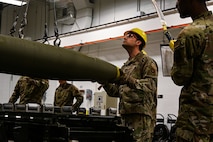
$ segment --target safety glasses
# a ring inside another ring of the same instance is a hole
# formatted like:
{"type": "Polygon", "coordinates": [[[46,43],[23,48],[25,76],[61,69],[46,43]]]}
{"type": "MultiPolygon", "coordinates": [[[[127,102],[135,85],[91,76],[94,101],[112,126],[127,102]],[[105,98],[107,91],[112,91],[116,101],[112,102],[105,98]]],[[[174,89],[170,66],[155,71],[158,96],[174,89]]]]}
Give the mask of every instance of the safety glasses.
{"type": "Polygon", "coordinates": [[[134,38],[138,39],[136,35],[132,33],[128,32],[124,34],[124,37],[129,38],[134,38]]]}

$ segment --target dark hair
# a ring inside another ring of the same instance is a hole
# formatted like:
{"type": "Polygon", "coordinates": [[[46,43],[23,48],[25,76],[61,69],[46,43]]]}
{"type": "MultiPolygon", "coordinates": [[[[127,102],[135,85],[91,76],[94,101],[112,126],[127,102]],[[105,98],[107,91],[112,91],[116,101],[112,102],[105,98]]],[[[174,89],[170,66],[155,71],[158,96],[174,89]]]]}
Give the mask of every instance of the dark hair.
{"type": "Polygon", "coordinates": [[[139,50],[142,50],[145,46],[145,42],[143,38],[136,33],[133,33],[136,35],[137,39],[141,41],[141,43],[139,47],[139,50]]]}

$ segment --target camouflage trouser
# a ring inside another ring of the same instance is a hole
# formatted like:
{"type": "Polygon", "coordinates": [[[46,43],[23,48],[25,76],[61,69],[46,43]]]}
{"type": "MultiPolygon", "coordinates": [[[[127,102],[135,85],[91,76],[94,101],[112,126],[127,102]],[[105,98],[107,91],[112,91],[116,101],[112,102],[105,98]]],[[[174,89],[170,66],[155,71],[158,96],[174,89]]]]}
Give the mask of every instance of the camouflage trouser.
{"type": "Polygon", "coordinates": [[[135,142],[152,142],[153,134],[155,125],[155,121],[154,121],[148,116],[140,114],[130,114],[126,115],[122,115],[122,125],[134,130],[133,133],[133,138],[135,142]]]}

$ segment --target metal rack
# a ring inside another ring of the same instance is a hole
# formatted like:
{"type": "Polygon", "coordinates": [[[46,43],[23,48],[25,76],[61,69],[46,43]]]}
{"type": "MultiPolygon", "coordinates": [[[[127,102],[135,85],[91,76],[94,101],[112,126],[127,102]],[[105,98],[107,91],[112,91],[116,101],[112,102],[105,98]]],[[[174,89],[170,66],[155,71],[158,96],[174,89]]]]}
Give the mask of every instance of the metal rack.
{"type": "MultiPolygon", "coordinates": [[[[110,142],[114,141],[115,142],[132,142],[132,131],[126,127],[119,126],[120,122],[120,117],[116,116],[105,116],[83,115],[74,115],[70,113],[56,112],[58,113],[43,112],[33,111],[29,112],[17,111],[11,107],[13,105],[11,104],[6,105],[1,105],[0,118],[0,142],[8,142],[8,140],[13,140],[17,142],[67,142],[70,140],[77,140],[81,142],[92,142],[97,141],[110,142]]],[[[47,107],[51,110],[49,106],[47,107]]]]}

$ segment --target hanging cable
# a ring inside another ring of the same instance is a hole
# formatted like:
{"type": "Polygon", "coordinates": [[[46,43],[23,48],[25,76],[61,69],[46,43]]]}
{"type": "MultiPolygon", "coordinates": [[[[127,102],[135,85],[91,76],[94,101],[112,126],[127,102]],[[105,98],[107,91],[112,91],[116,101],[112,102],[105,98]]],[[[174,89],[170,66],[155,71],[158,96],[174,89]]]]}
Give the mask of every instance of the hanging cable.
{"type": "MultiPolygon", "coordinates": [[[[10,30],[10,35],[13,36],[15,35],[13,35],[16,31],[16,27],[19,17],[20,9],[17,15],[16,14],[15,20],[11,29],[10,30]]],[[[22,1],[21,6],[21,8],[23,4],[23,0],[22,1]]]]}
{"type": "Polygon", "coordinates": [[[58,29],[57,25],[56,12],[55,0],[54,1],[54,31],[56,39],[54,41],[54,45],[56,46],[60,46],[61,42],[60,38],[59,37],[58,29]]]}
{"type": "Polygon", "coordinates": [[[13,36],[15,35],[12,35],[16,32],[16,28],[17,22],[19,18],[18,13],[17,16],[16,15],[15,20],[11,29],[10,30],[10,35],[13,36]]]}
{"type": "Polygon", "coordinates": [[[47,18],[47,14],[46,9],[47,5],[47,1],[45,0],[45,23],[44,30],[43,43],[46,44],[50,44],[48,40],[48,34],[47,36],[48,31],[47,18]]]}
{"type": "Polygon", "coordinates": [[[27,24],[27,14],[30,1],[31,0],[28,0],[27,3],[26,9],[24,14],[23,19],[21,22],[21,25],[19,31],[19,38],[23,39],[24,37],[24,31],[23,33],[24,28],[27,24]]]}

